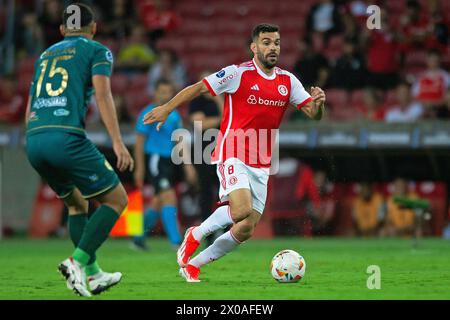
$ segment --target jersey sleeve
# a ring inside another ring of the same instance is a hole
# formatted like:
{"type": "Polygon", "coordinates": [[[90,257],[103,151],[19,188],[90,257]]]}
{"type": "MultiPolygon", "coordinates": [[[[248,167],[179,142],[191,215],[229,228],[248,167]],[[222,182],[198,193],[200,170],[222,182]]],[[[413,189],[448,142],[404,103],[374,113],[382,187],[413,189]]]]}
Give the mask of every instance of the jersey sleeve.
{"type": "Polygon", "coordinates": [[[91,72],[91,76],[98,75],[102,75],[110,77],[112,72],[113,58],[112,52],[107,48],[105,47],[98,47],[95,51],[92,63],[91,72]]]}
{"type": "Polygon", "coordinates": [[[148,131],[149,126],[144,124],[144,122],[143,122],[145,114],[151,110],[145,109],[139,114],[135,127],[135,129],[136,133],[146,135],[148,131]]]}
{"type": "Polygon", "coordinates": [[[298,78],[291,74],[290,75],[291,82],[290,103],[296,106],[299,110],[307,103],[312,100],[310,94],[306,91],[301,83],[298,79],[298,78]]]}
{"type": "Polygon", "coordinates": [[[210,92],[213,96],[219,95],[223,93],[232,93],[236,92],[239,86],[240,82],[240,77],[241,75],[237,66],[235,65],[231,65],[221,70],[214,74],[209,75],[202,80],[207,87],[210,92]]]}

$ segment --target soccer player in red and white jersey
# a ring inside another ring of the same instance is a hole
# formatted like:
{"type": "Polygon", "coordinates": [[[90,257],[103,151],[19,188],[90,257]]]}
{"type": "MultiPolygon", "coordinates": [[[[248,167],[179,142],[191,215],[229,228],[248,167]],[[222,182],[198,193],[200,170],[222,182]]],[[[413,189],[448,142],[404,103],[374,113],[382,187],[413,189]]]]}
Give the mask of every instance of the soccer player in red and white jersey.
{"type": "Polygon", "coordinates": [[[273,130],[278,129],[284,113],[289,105],[294,105],[312,119],[320,120],[324,111],[325,95],[322,89],[313,86],[310,94],[305,90],[299,80],[289,72],[276,67],[280,52],[280,35],[278,26],[268,24],[259,24],[253,29],[251,47],[254,57],[251,61],[238,65],[229,66],[184,89],[166,104],[155,108],[144,116],[144,124],[158,123],[158,128],[163,124],[172,110],[202,94],[209,93],[213,95],[224,94],[224,110],[216,146],[212,157],[213,163],[217,163],[217,169],[220,182],[219,200],[226,204],[216,209],[214,213],[199,226],[188,228],[185,238],[177,253],[180,273],[188,282],[199,282],[200,267],[210,262],[217,260],[250,238],[264,210],[267,192],[272,142],[274,138],[273,130]],[[231,225],[231,229],[216,239],[214,243],[191,259],[202,239],[220,229],[224,229],[231,225]]]}

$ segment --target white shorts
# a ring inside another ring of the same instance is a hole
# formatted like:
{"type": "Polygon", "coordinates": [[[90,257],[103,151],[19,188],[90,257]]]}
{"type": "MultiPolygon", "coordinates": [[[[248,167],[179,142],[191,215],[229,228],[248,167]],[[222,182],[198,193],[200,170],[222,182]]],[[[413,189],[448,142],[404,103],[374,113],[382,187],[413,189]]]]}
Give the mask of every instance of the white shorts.
{"type": "Polygon", "coordinates": [[[252,205],[253,209],[262,214],[264,210],[267,194],[269,172],[269,168],[257,168],[246,165],[240,160],[236,158],[231,158],[222,163],[217,164],[217,172],[219,179],[220,186],[219,193],[220,202],[228,201],[228,196],[232,191],[243,188],[251,190],[252,200],[252,205]]]}

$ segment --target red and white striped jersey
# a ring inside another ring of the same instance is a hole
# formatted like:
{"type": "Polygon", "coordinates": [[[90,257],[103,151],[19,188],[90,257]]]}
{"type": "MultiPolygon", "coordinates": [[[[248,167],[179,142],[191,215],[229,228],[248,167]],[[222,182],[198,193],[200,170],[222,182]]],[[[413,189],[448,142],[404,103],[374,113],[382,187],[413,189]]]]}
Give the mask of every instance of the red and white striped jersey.
{"type": "Polygon", "coordinates": [[[239,65],[231,65],[214,74],[207,76],[203,81],[212,95],[224,94],[224,108],[216,147],[212,155],[212,163],[222,163],[229,158],[237,158],[246,164],[253,167],[270,167],[270,161],[272,153],[272,146],[276,137],[276,131],[279,127],[283,116],[290,103],[299,109],[311,100],[311,97],[297,78],[289,72],[276,67],[272,75],[268,77],[257,65],[253,60],[239,65]]]}

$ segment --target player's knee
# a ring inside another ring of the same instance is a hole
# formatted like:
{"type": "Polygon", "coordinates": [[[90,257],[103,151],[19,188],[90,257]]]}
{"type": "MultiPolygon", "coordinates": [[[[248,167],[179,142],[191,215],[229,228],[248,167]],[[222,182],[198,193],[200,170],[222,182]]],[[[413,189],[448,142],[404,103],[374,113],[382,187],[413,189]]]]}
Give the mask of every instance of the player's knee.
{"type": "Polygon", "coordinates": [[[116,192],[115,197],[106,201],[102,203],[110,207],[120,215],[125,209],[127,207],[128,203],[128,198],[127,193],[123,190],[124,191],[116,192]]]}
{"type": "Polygon", "coordinates": [[[231,211],[230,209],[231,215],[232,217],[235,222],[238,222],[243,220],[250,216],[253,210],[251,205],[249,204],[242,204],[242,205],[231,207],[231,211]]]}
{"type": "Polygon", "coordinates": [[[170,188],[160,192],[159,196],[161,201],[161,204],[162,206],[167,205],[176,205],[176,194],[174,189],[172,188],[170,188]]]}

